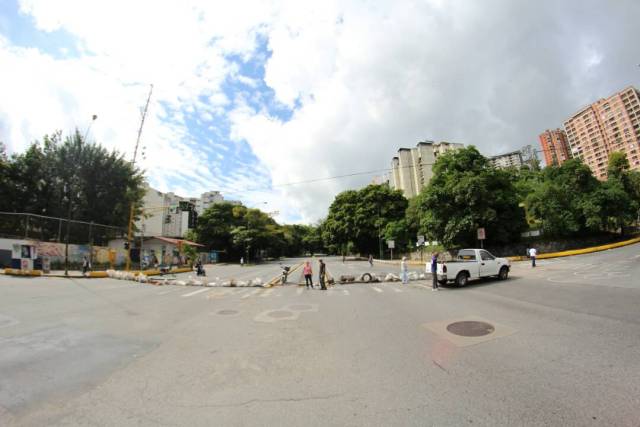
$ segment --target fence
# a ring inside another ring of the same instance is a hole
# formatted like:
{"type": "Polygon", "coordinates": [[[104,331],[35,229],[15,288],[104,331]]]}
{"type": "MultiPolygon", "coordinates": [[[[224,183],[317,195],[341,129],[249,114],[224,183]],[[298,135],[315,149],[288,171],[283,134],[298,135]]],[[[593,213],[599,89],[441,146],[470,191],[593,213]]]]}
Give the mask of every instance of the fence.
{"type": "Polygon", "coordinates": [[[60,218],[28,213],[0,212],[0,237],[19,239],[31,239],[46,242],[56,242],[61,243],[66,242],[68,237],[68,243],[86,245],[107,246],[110,240],[127,237],[127,229],[123,227],[118,227],[77,220],[68,220],[64,218],[60,218]]]}

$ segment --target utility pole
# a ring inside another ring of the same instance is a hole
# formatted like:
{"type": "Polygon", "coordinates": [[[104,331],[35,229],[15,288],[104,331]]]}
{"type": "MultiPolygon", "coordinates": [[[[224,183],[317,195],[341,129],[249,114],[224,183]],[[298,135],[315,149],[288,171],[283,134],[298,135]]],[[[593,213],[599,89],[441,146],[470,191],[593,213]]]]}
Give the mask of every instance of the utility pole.
{"type": "MultiPolygon", "coordinates": [[[[132,166],[136,167],[135,166],[136,159],[142,131],[148,109],[149,104],[151,97],[153,88],[153,84],[151,84],[148,96],[142,114],[140,125],[137,136],[133,157],[132,162],[132,166]]],[[[127,244],[128,248],[128,252],[126,262],[126,268],[127,272],[130,268],[131,262],[131,250],[133,221],[134,219],[135,203],[132,201],[131,203],[128,227],[127,244]]]]}

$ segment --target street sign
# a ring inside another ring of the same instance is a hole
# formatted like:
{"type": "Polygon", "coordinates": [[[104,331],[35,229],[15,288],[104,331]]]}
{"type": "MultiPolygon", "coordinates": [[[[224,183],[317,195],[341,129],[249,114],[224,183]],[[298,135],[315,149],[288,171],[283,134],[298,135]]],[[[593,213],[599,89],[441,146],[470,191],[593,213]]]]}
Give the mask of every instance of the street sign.
{"type": "Polygon", "coordinates": [[[395,241],[393,240],[389,240],[386,242],[389,249],[394,249],[395,247],[395,241]]]}
{"type": "Polygon", "coordinates": [[[478,228],[477,231],[477,236],[478,240],[485,240],[486,238],[485,229],[483,228],[478,228]]]}
{"type": "Polygon", "coordinates": [[[422,246],[425,240],[425,236],[423,235],[418,235],[417,238],[417,246],[422,246]]]}

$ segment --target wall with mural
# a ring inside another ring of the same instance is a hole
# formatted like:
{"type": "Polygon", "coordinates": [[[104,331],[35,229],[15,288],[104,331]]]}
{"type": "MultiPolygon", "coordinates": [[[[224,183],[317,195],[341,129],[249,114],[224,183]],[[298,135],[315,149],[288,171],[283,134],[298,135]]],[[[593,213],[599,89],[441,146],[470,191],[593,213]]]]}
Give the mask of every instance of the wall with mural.
{"type": "MultiPolygon", "coordinates": [[[[115,266],[120,266],[124,265],[126,261],[127,253],[124,249],[95,246],[69,244],[69,259],[71,264],[80,264],[85,256],[91,258],[94,266],[111,264],[115,266]]],[[[35,245],[39,258],[48,257],[52,264],[63,263],[65,259],[65,243],[43,242],[31,240],[9,239],[0,239],[0,267],[9,267],[11,259],[11,251],[14,244],[29,245],[35,245]]]]}

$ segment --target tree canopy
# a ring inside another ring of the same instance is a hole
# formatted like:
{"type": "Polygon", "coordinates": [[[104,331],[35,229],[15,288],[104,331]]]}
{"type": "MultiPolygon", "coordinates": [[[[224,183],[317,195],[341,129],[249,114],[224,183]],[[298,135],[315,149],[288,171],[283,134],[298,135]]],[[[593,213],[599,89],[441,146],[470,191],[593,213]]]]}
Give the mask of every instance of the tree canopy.
{"type": "MultiPolygon", "coordinates": [[[[71,135],[63,138],[61,131],[56,132],[32,143],[24,153],[6,156],[2,147],[0,161],[0,211],[19,212],[66,218],[70,210],[72,219],[126,228],[129,218],[129,207],[132,201],[137,202],[141,200],[144,194],[142,173],[138,170],[117,151],[109,151],[100,144],[86,142],[77,130],[71,135]]],[[[43,238],[47,238],[47,230],[42,229],[43,238]]]]}
{"type": "MultiPolygon", "coordinates": [[[[360,190],[353,190],[345,191],[337,195],[330,207],[328,215],[322,226],[322,234],[325,245],[335,253],[358,252],[363,254],[378,253],[380,242],[386,235],[390,236],[395,235],[391,228],[386,234],[387,227],[390,223],[403,220],[408,203],[400,191],[393,190],[387,185],[370,185],[360,190]]],[[[398,234],[397,238],[403,237],[398,234]]]]}

